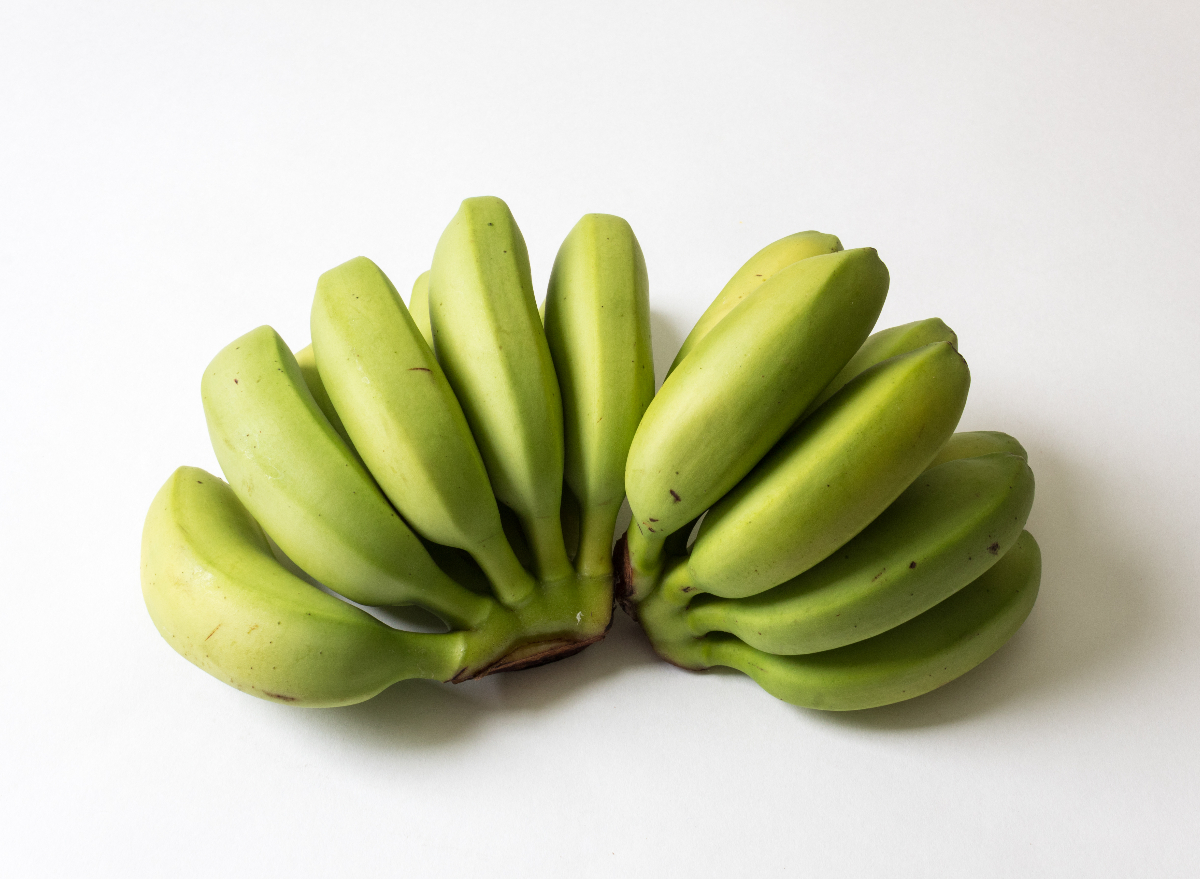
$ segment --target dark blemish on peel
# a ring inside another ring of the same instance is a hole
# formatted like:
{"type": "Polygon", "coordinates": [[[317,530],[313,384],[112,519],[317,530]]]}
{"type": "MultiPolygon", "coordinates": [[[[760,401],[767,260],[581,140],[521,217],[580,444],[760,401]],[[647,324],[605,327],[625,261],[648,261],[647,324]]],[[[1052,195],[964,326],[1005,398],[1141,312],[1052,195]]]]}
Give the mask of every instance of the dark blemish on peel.
{"type": "Polygon", "coordinates": [[[237,378],[234,378],[233,380],[235,384],[238,384],[239,382],[237,378]]]}
{"type": "Polygon", "coordinates": [[[909,567],[910,569],[914,569],[917,567],[917,563],[915,561],[911,561],[909,567]]]}
{"type": "Polygon", "coordinates": [[[432,371],[428,368],[420,367],[413,367],[407,371],[423,371],[429,373],[432,371]]]}
{"type": "Polygon", "coordinates": [[[989,554],[997,555],[999,550],[999,542],[995,542],[988,547],[989,554]]]}
{"type": "Polygon", "coordinates": [[[650,517],[652,518],[648,518],[648,521],[651,522],[655,522],[659,521],[658,519],[654,518],[650,517]]]}
{"type": "Polygon", "coordinates": [[[269,691],[263,690],[264,695],[273,698],[288,702],[293,702],[297,701],[297,697],[290,696],[271,692],[269,691]]]}
{"type": "Polygon", "coordinates": [[[669,491],[673,498],[675,503],[682,501],[680,495],[673,490],[669,490],[669,491]]]}
{"type": "Polygon", "coordinates": [[[218,631],[222,624],[218,624],[218,626],[212,630],[209,635],[205,639],[206,642],[209,639],[218,631]]]}
{"type": "Polygon", "coordinates": [[[681,591],[685,593],[689,593],[694,590],[695,587],[691,586],[686,586],[688,587],[684,587],[681,591]]]}

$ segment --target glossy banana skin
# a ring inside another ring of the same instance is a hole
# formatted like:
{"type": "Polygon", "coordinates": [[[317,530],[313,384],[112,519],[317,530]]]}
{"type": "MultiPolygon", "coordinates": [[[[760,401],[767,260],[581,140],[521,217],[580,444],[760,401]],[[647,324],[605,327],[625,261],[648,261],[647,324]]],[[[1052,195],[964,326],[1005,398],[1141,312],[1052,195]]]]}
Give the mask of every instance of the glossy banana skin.
{"type": "Polygon", "coordinates": [[[580,547],[575,559],[576,570],[587,576],[611,576],[611,539],[625,492],[625,460],[637,426],[655,391],[650,329],[648,276],[641,248],[627,221],[611,215],[591,214],[584,216],[568,234],[555,259],[545,303],[545,332],[563,398],[566,484],[580,508],[580,547]]]}
{"type": "Polygon", "coordinates": [[[952,461],[926,471],[869,526],[824,561],[786,583],[751,597],[730,600],[701,595],[688,605],[683,622],[694,636],[713,631],[729,632],[754,647],[775,654],[804,654],[833,649],[880,634],[922,613],[976,579],[1010,549],[1022,531],[1035,495],[1033,474],[1020,456],[998,454],[952,461]]]}
{"type": "Polygon", "coordinates": [[[966,363],[951,345],[942,341],[891,359],[863,373],[837,393],[794,434],[770,453],[753,472],[713,506],[704,520],[687,562],[686,575],[694,589],[728,598],[745,597],[772,588],[810,569],[868,525],[921,473],[951,435],[965,405],[970,378],[966,363]]]}
{"type": "Polygon", "coordinates": [[[814,231],[806,231],[791,235],[767,245],[748,260],[733,276],[701,316],[683,343],[668,371],[668,376],[700,341],[731,311],[744,299],[752,294],[765,282],[782,269],[800,260],[815,256],[841,251],[843,247],[836,236],[814,231]]]}
{"type": "Polygon", "coordinates": [[[388,503],[356,455],[339,436],[316,403],[289,348],[272,328],[263,326],[244,335],[223,349],[205,369],[201,390],[212,446],[233,491],[282,550],[311,576],[354,601],[370,605],[433,604],[430,609],[449,622],[470,625],[484,612],[476,597],[452,581],[433,562],[424,547],[388,503]]]}
{"type": "Polygon", "coordinates": [[[561,579],[573,575],[561,534],[560,511],[564,461],[562,402],[554,367],[535,301],[525,241],[507,205],[498,198],[482,197],[465,200],[437,243],[429,280],[429,307],[436,354],[477,441],[497,499],[517,513],[534,552],[539,580],[561,579]]]}
{"type": "Polygon", "coordinates": [[[467,647],[461,634],[429,635],[395,631],[362,611],[323,592],[290,573],[274,559],[262,529],[223,481],[197,468],[181,467],[171,476],[152,502],[143,531],[141,572],[143,593],[151,618],[167,642],[185,658],[226,683],[259,698],[298,705],[327,706],[349,704],[367,699],[398,680],[416,677],[449,680],[463,663],[467,647]]]}
{"type": "Polygon", "coordinates": [[[1033,607],[1040,583],[1041,555],[1031,534],[1023,531],[1013,548],[974,582],[912,620],[872,638],[830,651],[794,656],[780,656],[757,650],[731,635],[710,635],[699,645],[700,666],[726,665],[744,672],[775,697],[798,706],[828,710],[858,710],[890,704],[922,695],[953,680],[987,659],[1017,631],[1033,607]]]}
{"type": "Polygon", "coordinates": [[[510,606],[520,606],[531,594],[536,584],[519,563],[503,533],[499,512],[478,447],[452,389],[409,312],[386,275],[371,261],[361,256],[324,273],[318,281],[311,317],[313,347],[325,387],[349,434],[376,482],[409,524],[428,540],[468,551],[484,569],[501,599],[510,606]]]}
{"type": "Polygon", "coordinates": [[[725,316],[683,359],[648,407],[631,445],[626,468],[626,487],[634,521],[627,539],[634,597],[648,594],[661,570],[663,541],[723,497],[760,460],[865,341],[881,309],[888,287],[888,272],[873,249],[866,248],[810,257],[780,270],[725,316]]]}

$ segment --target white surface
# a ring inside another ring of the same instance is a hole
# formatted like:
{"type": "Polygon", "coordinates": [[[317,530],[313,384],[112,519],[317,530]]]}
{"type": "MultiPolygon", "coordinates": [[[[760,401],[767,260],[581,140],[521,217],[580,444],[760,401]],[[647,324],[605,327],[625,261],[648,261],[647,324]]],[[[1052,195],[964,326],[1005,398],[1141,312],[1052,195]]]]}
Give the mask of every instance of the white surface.
{"type": "Polygon", "coordinates": [[[3,268],[3,598],[0,855],[11,876],[455,876],[1186,876],[1200,871],[1198,508],[1200,152],[1200,17],[1192,3],[826,4],[775,3],[431,4],[57,4],[8,2],[0,13],[0,262],[3,268]],[[137,582],[140,523],[153,493],[179,463],[215,468],[197,395],[202,367],[231,338],[269,321],[297,348],[306,343],[310,296],[319,272],[361,252],[377,260],[403,290],[428,264],[436,238],[466,195],[504,196],[525,230],[540,296],[558,243],[582,212],[616,212],[631,221],[648,256],[660,376],[689,326],[736,267],[757,248],[789,232],[814,227],[880,250],[894,278],[881,326],[937,314],[957,329],[975,380],[963,427],[1006,429],[1028,445],[1039,489],[1030,525],[1046,555],[1042,594],[1027,625],[992,661],[930,696],[889,708],[843,717],[792,709],[735,674],[691,675],[659,663],[623,617],[607,641],[562,664],[462,686],[404,683],[358,708],[307,711],[256,701],[209,678],[169,650],[147,619],[137,582]]]}

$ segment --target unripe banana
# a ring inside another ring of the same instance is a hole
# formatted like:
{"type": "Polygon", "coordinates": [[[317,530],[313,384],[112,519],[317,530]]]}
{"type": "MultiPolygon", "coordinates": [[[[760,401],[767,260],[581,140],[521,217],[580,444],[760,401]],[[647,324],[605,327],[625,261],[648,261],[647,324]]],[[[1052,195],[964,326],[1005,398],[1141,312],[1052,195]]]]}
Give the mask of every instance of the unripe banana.
{"type": "Polygon", "coordinates": [[[473,625],[485,609],[479,600],[440,571],[421,544],[388,503],[360,461],[333,428],[310,393],[293,354],[271,327],[265,326],[249,332],[223,349],[207,367],[202,382],[202,398],[213,448],[233,491],[289,558],[317,580],[353,600],[368,605],[420,604],[454,625],[473,625]]]}
{"type": "Polygon", "coordinates": [[[541,580],[557,580],[573,575],[563,542],[560,519],[564,450],[561,394],[534,298],[526,244],[506,204],[496,197],[466,199],[437,243],[430,278],[430,314],[437,357],[463,409],[481,451],[496,497],[518,514],[536,558],[541,580]]]}
{"type": "Polygon", "coordinates": [[[957,349],[957,337],[953,330],[938,318],[930,318],[885,329],[871,335],[837,375],[808,407],[797,422],[794,429],[809,415],[850,381],[873,366],[895,356],[913,351],[932,343],[942,341],[947,342],[957,349]]]}
{"type": "Polygon", "coordinates": [[[560,248],[551,273],[545,307],[545,331],[563,397],[566,483],[579,503],[582,516],[576,568],[584,576],[611,575],[611,549],[616,520],[625,494],[625,460],[638,423],[654,395],[654,375],[650,328],[648,280],[643,253],[627,221],[611,215],[588,214],[575,225],[560,248]]]}
{"type": "Polygon", "coordinates": [[[350,437],[380,487],[411,526],[430,541],[467,550],[487,573],[497,595],[509,606],[519,605],[529,597],[536,585],[518,561],[504,535],[497,506],[482,459],[461,408],[434,355],[389,279],[373,262],[361,256],[324,273],[319,279],[311,316],[313,345],[328,394],[342,417],[350,437]]]}
{"type": "Polygon", "coordinates": [[[434,345],[429,313],[429,298],[428,293],[430,272],[426,271],[417,277],[412,289],[408,309],[423,338],[432,351],[434,345]]]}
{"type": "Polygon", "coordinates": [[[626,470],[626,486],[634,521],[628,535],[628,552],[634,597],[644,596],[657,580],[665,538],[705,511],[746,475],[862,345],[883,306],[888,284],[888,271],[873,249],[864,248],[808,258],[784,267],[720,321],[676,368],[648,407],[630,449],[626,470]]]}
{"type": "Polygon", "coordinates": [[[408,678],[451,679],[463,663],[465,643],[462,633],[420,634],[394,630],[362,611],[315,588],[286,570],[275,559],[260,527],[223,481],[197,468],[181,467],[169,478],[152,503],[143,530],[141,573],[143,593],[152,621],[169,644],[189,661],[238,689],[267,700],[313,706],[345,705],[368,699],[396,681],[408,678]]]}
{"type": "Polygon", "coordinates": [[[774,654],[806,654],[837,648],[887,631],[926,611],[979,577],[1008,551],[1020,535],[1032,504],[1035,486],[1032,473],[1020,457],[998,454],[952,461],[924,472],[871,524],[827,559],[787,583],[743,599],[720,599],[701,595],[686,608],[683,622],[694,636],[714,631],[729,632],[755,648],[774,654]]]}
{"type": "Polygon", "coordinates": [[[940,342],[881,363],[850,382],[796,432],[772,451],[746,479],[714,505],[702,523],[685,568],[675,575],[680,590],[707,592],[732,599],[753,595],[780,584],[808,570],[867,526],[921,473],[954,430],[965,405],[970,378],[966,362],[949,343],[940,342]]]}
{"type": "Polygon", "coordinates": [[[329,396],[317,367],[311,343],[294,354],[305,383],[322,413],[324,414],[340,437],[353,449],[353,444],[329,396]]]}
{"type": "Polygon", "coordinates": [[[833,650],[797,656],[780,656],[757,650],[731,635],[710,635],[703,641],[701,666],[725,665],[742,671],[775,697],[798,706],[829,710],[857,710],[890,704],[925,694],[972,669],[999,649],[1025,621],[1037,596],[1041,570],[1040,552],[1030,533],[1024,531],[1010,551],[978,579],[949,598],[906,623],[875,637],[833,650]]]}
{"type": "Polygon", "coordinates": [[[930,463],[929,469],[950,461],[995,454],[1004,454],[1015,455],[1024,460],[1028,460],[1028,454],[1022,445],[1013,437],[1005,433],[994,431],[974,431],[954,433],[930,463]]]}
{"type": "Polygon", "coordinates": [[[843,250],[842,245],[836,236],[813,231],[806,231],[791,235],[771,243],[752,256],[733,276],[702,315],[684,341],[668,371],[668,376],[698,343],[736,306],[780,270],[802,259],[843,250]]]}

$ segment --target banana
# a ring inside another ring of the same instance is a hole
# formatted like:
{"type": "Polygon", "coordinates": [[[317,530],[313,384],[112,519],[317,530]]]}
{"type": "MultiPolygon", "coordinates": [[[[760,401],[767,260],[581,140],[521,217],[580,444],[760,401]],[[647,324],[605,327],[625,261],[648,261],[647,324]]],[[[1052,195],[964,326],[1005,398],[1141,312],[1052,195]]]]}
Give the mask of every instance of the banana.
{"type": "Polygon", "coordinates": [[[782,585],[743,599],[721,599],[702,594],[689,605],[681,621],[694,637],[715,631],[729,632],[755,648],[774,654],[806,654],[837,648],[885,632],[929,609],[979,577],[1013,546],[1022,531],[1033,501],[1034,477],[1022,458],[1004,453],[952,461],[926,471],[869,526],[824,561],[782,585]]]}
{"type": "Polygon", "coordinates": [[[340,437],[353,449],[353,444],[329,396],[318,370],[311,343],[295,353],[296,360],[306,385],[318,406],[340,437]]]}
{"type": "Polygon", "coordinates": [[[451,679],[466,657],[466,639],[462,633],[420,634],[393,630],[366,613],[304,582],[276,562],[261,528],[224,482],[199,468],[181,467],[169,478],[152,502],[143,530],[141,570],[143,597],[156,628],[175,650],[203,670],[245,692],[270,701],[313,706],[345,705],[368,699],[395,682],[407,678],[451,679]]]}
{"type": "Polygon", "coordinates": [[[842,245],[836,236],[813,231],[807,231],[791,235],[767,245],[748,260],[733,276],[702,315],[684,341],[668,371],[668,376],[698,343],[735,307],[779,271],[800,260],[819,255],[841,251],[842,245]]]}
{"type": "Polygon", "coordinates": [[[610,576],[613,533],[625,492],[625,460],[638,423],[654,395],[654,374],[650,332],[648,278],[642,250],[627,221],[611,215],[586,214],[565,238],[554,262],[545,303],[545,332],[563,400],[566,483],[581,507],[580,542],[574,565],[582,576],[610,576]]]}
{"type": "Polygon", "coordinates": [[[798,656],[780,656],[757,650],[731,635],[708,635],[698,649],[699,668],[722,664],[744,672],[775,697],[798,706],[829,710],[856,710],[886,705],[922,695],[953,680],[987,659],[1013,635],[1028,616],[1038,593],[1041,569],[1040,550],[1030,534],[1023,531],[1013,548],[974,582],[912,620],[879,635],[837,649],[798,656]]]}
{"type": "Polygon", "coordinates": [[[371,261],[360,256],[320,275],[310,317],[313,346],[327,392],[343,419],[353,443],[380,487],[403,517],[424,539],[468,551],[484,569],[502,603],[518,607],[532,594],[536,584],[518,560],[504,534],[485,466],[463,412],[437,361],[405,305],[386,275],[371,261]]]}
{"type": "Polygon", "coordinates": [[[526,245],[507,205],[496,197],[467,198],[437,243],[429,281],[429,308],[436,355],[458,399],[480,449],[496,498],[516,512],[534,552],[539,579],[547,582],[574,576],[561,533],[560,510],[564,468],[563,415],[559,386],[534,297],[526,245]]]}
{"type": "Polygon", "coordinates": [[[930,463],[929,469],[954,460],[1001,453],[1018,456],[1023,460],[1028,460],[1028,454],[1019,441],[1007,434],[995,431],[975,431],[954,433],[930,463]]]}
{"type": "Polygon", "coordinates": [[[429,282],[429,270],[418,276],[412,288],[408,309],[417,327],[431,350],[433,349],[433,337],[429,314],[428,296],[429,282]]]}
{"type": "Polygon", "coordinates": [[[631,446],[626,467],[626,487],[634,522],[628,533],[625,587],[637,598],[649,593],[661,570],[663,540],[708,509],[746,475],[862,345],[881,310],[888,286],[888,271],[873,249],[864,248],[816,256],[795,262],[773,275],[705,335],[664,383],[646,411],[631,446]]]}
{"type": "Polygon", "coordinates": [[[319,408],[302,375],[295,357],[272,327],[264,326],[245,334],[222,350],[206,368],[201,387],[205,414],[213,447],[231,488],[288,557],[317,580],[354,601],[369,605],[421,604],[454,626],[473,626],[487,609],[477,598],[445,575],[382,495],[374,481],[319,408]]]}
{"type": "Polygon", "coordinates": [[[957,349],[957,335],[939,318],[930,318],[885,329],[871,335],[837,375],[808,407],[792,429],[796,429],[803,420],[850,381],[871,367],[891,358],[940,341],[947,342],[957,349]]]}
{"type": "Polygon", "coordinates": [[[772,451],[748,476],[708,511],[685,565],[676,567],[671,588],[681,593],[706,592],[731,599],[753,595],[780,584],[810,569],[868,525],[923,471],[954,430],[965,405],[970,379],[966,362],[949,343],[939,342],[883,362],[851,381],[796,432],[772,451]]]}

